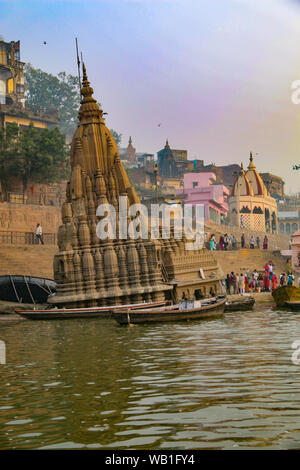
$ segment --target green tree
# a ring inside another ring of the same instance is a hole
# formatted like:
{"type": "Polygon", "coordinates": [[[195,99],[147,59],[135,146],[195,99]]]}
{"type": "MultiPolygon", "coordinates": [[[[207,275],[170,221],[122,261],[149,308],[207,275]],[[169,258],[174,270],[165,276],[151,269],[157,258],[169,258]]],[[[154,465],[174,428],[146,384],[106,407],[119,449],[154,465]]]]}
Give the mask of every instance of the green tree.
{"type": "Polygon", "coordinates": [[[110,131],[118,147],[120,146],[122,137],[122,134],[117,133],[115,130],[111,129],[110,130],[110,131]]]}
{"type": "Polygon", "coordinates": [[[0,194],[0,201],[3,199],[7,190],[8,181],[11,175],[10,164],[16,153],[16,140],[18,135],[19,129],[17,123],[12,123],[6,126],[6,130],[4,127],[0,127],[0,194]]]}
{"type": "Polygon", "coordinates": [[[23,195],[25,194],[29,181],[37,183],[45,183],[58,182],[67,177],[69,171],[68,158],[68,154],[65,144],[65,136],[56,128],[52,130],[35,128],[32,124],[23,129],[22,133],[15,133],[15,126],[9,126],[5,131],[1,129],[0,140],[0,177],[2,183],[4,178],[16,177],[22,181],[23,189],[23,195]]]}
{"type": "MultiPolygon", "coordinates": [[[[66,134],[73,134],[76,128],[78,117],[78,113],[80,105],[80,94],[79,90],[78,77],[61,72],[55,76],[45,72],[40,69],[35,69],[29,62],[25,67],[24,75],[27,88],[26,93],[26,107],[36,113],[43,112],[53,112],[56,110],[59,112],[60,120],[59,126],[61,131],[66,134]]],[[[118,146],[120,145],[122,135],[111,129],[112,134],[118,146]]]]}
{"type": "Polygon", "coordinates": [[[24,75],[27,87],[26,94],[26,107],[35,112],[52,112],[58,110],[60,118],[60,128],[63,133],[69,134],[74,132],[76,125],[78,112],[80,104],[80,96],[78,82],[78,78],[72,75],[61,72],[56,76],[45,72],[40,69],[35,69],[30,64],[26,64],[24,75]]]}

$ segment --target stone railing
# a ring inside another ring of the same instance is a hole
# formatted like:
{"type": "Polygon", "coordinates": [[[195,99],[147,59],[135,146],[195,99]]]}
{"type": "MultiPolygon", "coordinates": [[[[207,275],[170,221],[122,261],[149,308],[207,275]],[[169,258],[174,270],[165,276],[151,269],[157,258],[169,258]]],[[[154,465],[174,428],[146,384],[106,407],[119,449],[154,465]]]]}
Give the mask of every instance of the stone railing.
{"type": "MultiPolygon", "coordinates": [[[[32,245],[37,243],[36,237],[33,232],[28,232],[6,231],[0,231],[0,244],[21,245],[32,245]]],[[[44,244],[53,245],[57,245],[57,237],[56,233],[44,233],[43,238],[44,244]]]]}

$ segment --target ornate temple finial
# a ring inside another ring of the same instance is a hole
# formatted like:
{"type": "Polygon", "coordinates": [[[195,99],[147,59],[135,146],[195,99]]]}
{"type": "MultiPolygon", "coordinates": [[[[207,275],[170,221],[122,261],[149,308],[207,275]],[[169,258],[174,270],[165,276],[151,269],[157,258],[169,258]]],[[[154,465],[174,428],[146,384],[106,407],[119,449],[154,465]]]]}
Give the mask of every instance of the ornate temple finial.
{"type": "Polygon", "coordinates": [[[87,74],[85,65],[83,62],[82,66],[83,72],[83,85],[86,84],[90,85],[89,84],[87,74]]]}
{"type": "Polygon", "coordinates": [[[168,141],[168,139],[166,139],[166,143],[165,147],[170,148],[168,141]]]}
{"type": "Polygon", "coordinates": [[[132,143],[132,139],[130,135],[129,140],[129,145],[133,144],[132,143]]]}
{"type": "Polygon", "coordinates": [[[256,168],[254,163],[253,160],[253,155],[251,151],[250,153],[250,162],[248,168],[249,169],[254,169],[256,168]]]}
{"type": "Polygon", "coordinates": [[[103,123],[103,112],[97,103],[97,101],[93,98],[93,94],[94,90],[90,85],[87,74],[85,65],[82,61],[82,84],[81,93],[82,97],[81,106],[79,112],[79,120],[81,121],[84,119],[88,120],[92,118],[96,118],[101,120],[103,123]]]}
{"type": "Polygon", "coordinates": [[[92,97],[93,93],[93,89],[90,85],[87,74],[85,65],[86,64],[82,63],[82,73],[83,71],[82,85],[81,94],[85,97],[92,97]]]}
{"type": "Polygon", "coordinates": [[[241,169],[239,174],[242,175],[244,174],[244,169],[243,162],[241,162],[241,169]]]}

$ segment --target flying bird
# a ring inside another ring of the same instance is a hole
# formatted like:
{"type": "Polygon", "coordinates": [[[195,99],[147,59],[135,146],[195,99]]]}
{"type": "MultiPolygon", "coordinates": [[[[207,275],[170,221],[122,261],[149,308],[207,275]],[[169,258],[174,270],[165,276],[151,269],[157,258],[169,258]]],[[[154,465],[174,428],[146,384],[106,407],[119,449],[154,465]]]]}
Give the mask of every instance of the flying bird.
{"type": "Polygon", "coordinates": [[[47,44],[45,40],[43,43],[44,45],[47,44]]]}

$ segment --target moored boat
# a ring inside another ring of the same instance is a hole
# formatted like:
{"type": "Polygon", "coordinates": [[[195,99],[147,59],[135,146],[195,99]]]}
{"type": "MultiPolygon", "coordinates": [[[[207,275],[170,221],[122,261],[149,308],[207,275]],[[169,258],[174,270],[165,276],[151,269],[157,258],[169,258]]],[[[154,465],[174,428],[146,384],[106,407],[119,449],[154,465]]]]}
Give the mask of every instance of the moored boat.
{"type": "Polygon", "coordinates": [[[17,302],[21,304],[41,304],[47,302],[47,298],[51,295],[55,294],[56,290],[56,284],[54,280],[40,277],[20,275],[7,275],[3,276],[0,276],[0,301],[17,302]]]}
{"type": "Polygon", "coordinates": [[[227,300],[225,305],[224,312],[243,311],[249,310],[252,309],[255,303],[255,300],[253,296],[249,296],[245,297],[242,297],[237,299],[227,300]]]}
{"type": "Polygon", "coordinates": [[[159,307],[166,305],[167,301],[156,301],[158,302],[141,303],[124,305],[106,306],[100,307],[78,308],[71,309],[67,308],[35,309],[37,310],[25,310],[15,309],[16,313],[28,319],[35,320],[67,319],[82,318],[106,318],[110,317],[110,313],[111,309],[117,310],[119,309],[130,308],[132,309],[141,308],[145,309],[159,307]]]}
{"type": "Polygon", "coordinates": [[[223,315],[226,301],[226,297],[216,297],[218,298],[207,299],[200,301],[191,301],[181,300],[178,305],[173,305],[156,308],[142,309],[132,309],[128,308],[118,309],[111,309],[112,316],[119,324],[123,325],[158,322],[183,321],[219,317],[223,315]]]}
{"type": "Polygon", "coordinates": [[[283,307],[287,307],[286,302],[295,302],[300,301],[300,287],[290,286],[286,285],[288,286],[282,286],[272,291],[272,295],[275,301],[277,307],[281,308],[283,307]]]}
{"type": "Polygon", "coordinates": [[[285,306],[293,311],[300,311],[300,301],[286,301],[285,304],[285,306]]]}

